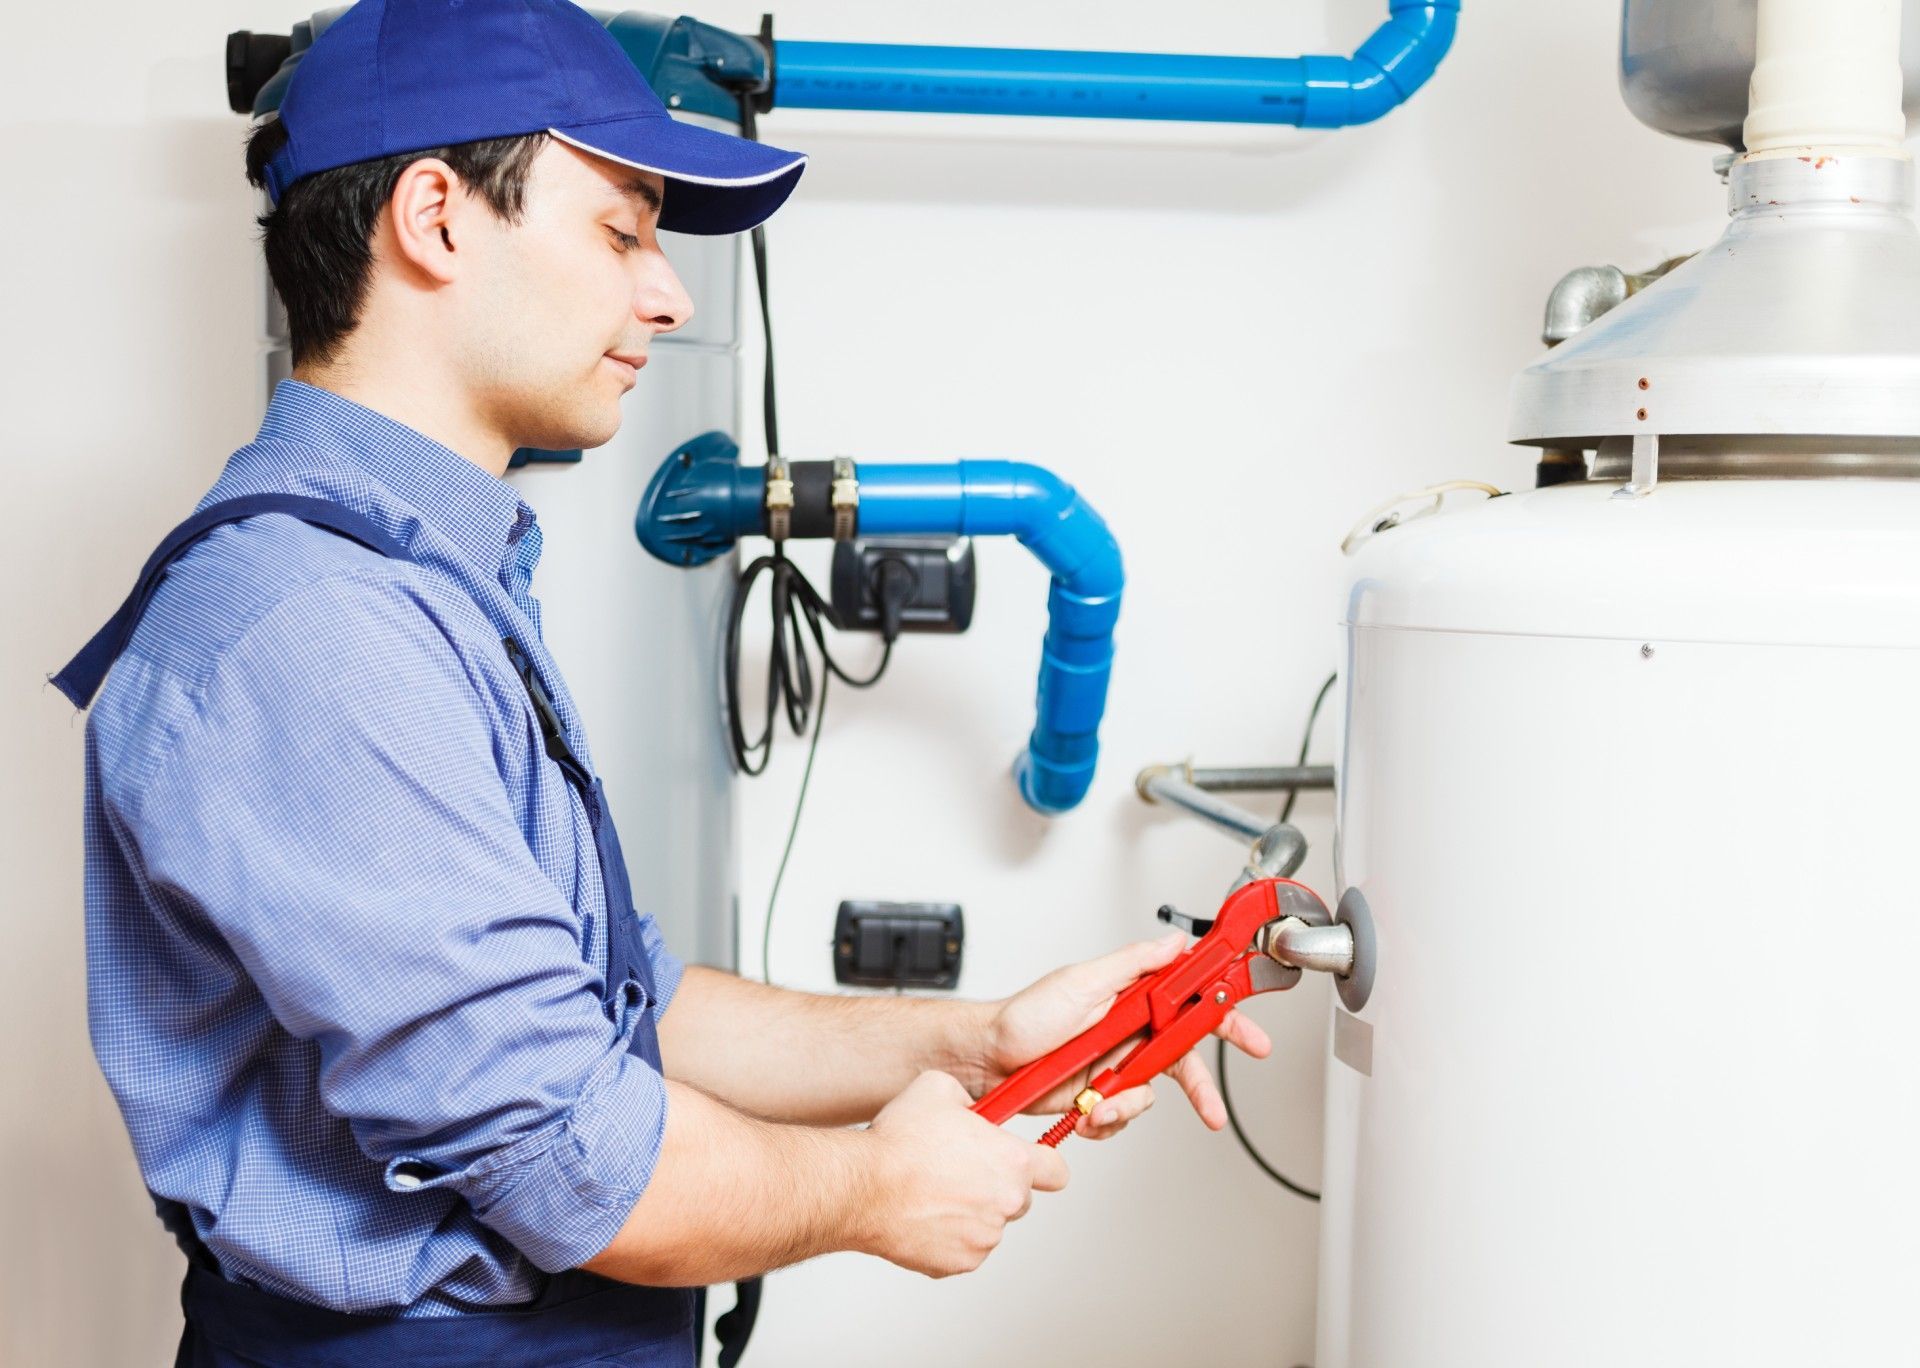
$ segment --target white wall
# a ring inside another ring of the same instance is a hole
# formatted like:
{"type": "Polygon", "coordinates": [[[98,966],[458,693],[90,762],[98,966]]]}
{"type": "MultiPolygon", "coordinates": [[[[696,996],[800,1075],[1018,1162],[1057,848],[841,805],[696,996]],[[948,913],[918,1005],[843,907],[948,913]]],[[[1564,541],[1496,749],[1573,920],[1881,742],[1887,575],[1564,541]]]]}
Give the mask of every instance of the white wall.
{"type": "MultiPolygon", "coordinates": [[[[1595,259],[1642,265],[1705,240],[1721,211],[1706,152],[1641,130],[1613,93],[1618,8],[1608,1],[1470,0],[1455,50],[1429,89],[1377,126],[1327,134],[773,114],[765,133],[815,153],[807,181],[772,233],[787,455],[1036,459],[1075,480],[1113,524],[1131,571],[1099,781],[1081,810],[1048,824],[1020,807],[1005,772],[1029,725],[1046,577],[1016,546],[985,545],[976,628],[965,637],[904,642],[889,680],[871,695],[837,692],[773,939],[777,979],[826,986],[831,912],[842,896],[957,899],[968,914],[967,993],[1000,994],[1058,963],[1151,931],[1162,900],[1204,914],[1236,864],[1233,845],[1134,799],[1131,774],[1148,761],[1257,762],[1288,757],[1315,686],[1337,660],[1339,537],[1358,514],[1394,491],[1453,475],[1526,483],[1531,459],[1503,445],[1507,377],[1531,354],[1545,291],[1566,267],[1595,259]]],[[[111,3],[17,15],[0,58],[0,119],[9,153],[0,231],[0,394],[7,416],[13,594],[5,601],[0,1022],[0,1364],[170,1362],[178,1260],[152,1218],[86,1041],[79,908],[80,725],[41,679],[113,608],[154,539],[186,510],[257,419],[255,277],[237,119],[224,111],[219,52],[228,29],[282,30],[304,10],[283,0],[162,6],[111,3]]],[[[951,1365],[1075,1352],[1117,1363],[1293,1364],[1311,1357],[1315,1217],[1168,1099],[1130,1135],[1106,1147],[1069,1144],[1075,1186],[1038,1207],[978,1276],[935,1285],[853,1257],[830,1258],[772,1279],[755,1362],[951,1365]]],[[[1271,53],[1352,49],[1379,17],[1377,1],[977,4],[965,7],[791,0],[778,14],[785,37],[1271,53]]],[[[1315,1180],[1325,991],[1318,984],[1255,1008],[1281,1044],[1277,1059],[1235,1072],[1250,1124],[1273,1158],[1315,1180]]],[[[803,747],[784,736],[771,773],[742,791],[743,942],[753,944],[799,776],[803,747]]],[[[1315,795],[1299,808],[1316,850],[1305,876],[1331,895],[1329,803],[1315,795]]],[[[700,14],[750,29],[759,6],[727,0],[700,14]]]]}

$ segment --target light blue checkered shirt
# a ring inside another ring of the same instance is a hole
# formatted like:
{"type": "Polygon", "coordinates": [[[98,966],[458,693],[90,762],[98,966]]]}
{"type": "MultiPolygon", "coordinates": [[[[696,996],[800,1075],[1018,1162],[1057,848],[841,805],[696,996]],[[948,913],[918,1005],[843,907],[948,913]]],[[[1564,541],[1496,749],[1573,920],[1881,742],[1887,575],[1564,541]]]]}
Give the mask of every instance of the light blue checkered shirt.
{"type": "MultiPolygon", "coordinates": [[[[530,580],[541,545],[534,517],[509,486],[421,434],[334,394],[290,380],[279,385],[256,441],[234,454],[206,502],[271,491],[328,497],[367,516],[413,551],[414,565],[279,514],[218,528],[175,563],[93,706],[86,733],[85,896],[91,1035],[151,1192],[183,1207],[228,1278],[337,1309],[431,1315],[531,1299],[545,1271],[571,1268],[606,1247],[646,1184],[659,1152],[667,1105],[661,1077],[632,1054],[601,1005],[607,910],[589,820],[579,797],[543,751],[537,722],[500,639],[518,638],[548,684],[574,750],[590,764],[577,710],[541,640],[530,580]]],[[[643,932],[663,1010],[682,974],[647,915],[643,932]]]]}

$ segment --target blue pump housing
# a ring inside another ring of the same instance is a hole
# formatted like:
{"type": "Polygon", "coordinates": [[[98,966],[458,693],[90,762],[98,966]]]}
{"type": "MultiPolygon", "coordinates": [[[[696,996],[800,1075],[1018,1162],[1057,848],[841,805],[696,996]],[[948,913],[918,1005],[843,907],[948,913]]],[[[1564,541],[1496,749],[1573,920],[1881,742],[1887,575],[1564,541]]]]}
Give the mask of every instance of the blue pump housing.
{"type": "Polygon", "coordinates": [[[1391,0],[1388,18],[1353,55],[1274,58],[775,41],[773,100],[777,107],[940,113],[1027,115],[1276,124],[1326,128],[1361,124],[1377,119],[1408,99],[1435,71],[1454,38],[1460,0],[1391,0]]]}
{"type": "MultiPolygon", "coordinates": [[[[1027,805],[1047,815],[1067,811],[1084,799],[1094,776],[1113,653],[1113,639],[1126,578],[1119,546],[1101,517],[1072,486],[1041,466],[1001,461],[964,461],[944,464],[863,464],[858,467],[858,530],[864,535],[1012,535],[1052,572],[1048,629],[1042,647],[1035,726],[1013,772],[1027,805]]],[[[696,566],[728,551],[741,535],[764,534],[763,468],[741,466],[736,445],[722,432],[698,435],[669,456],[650,482],[636,518],[636,534],[650,553],[672,565],[696,566]]]]}

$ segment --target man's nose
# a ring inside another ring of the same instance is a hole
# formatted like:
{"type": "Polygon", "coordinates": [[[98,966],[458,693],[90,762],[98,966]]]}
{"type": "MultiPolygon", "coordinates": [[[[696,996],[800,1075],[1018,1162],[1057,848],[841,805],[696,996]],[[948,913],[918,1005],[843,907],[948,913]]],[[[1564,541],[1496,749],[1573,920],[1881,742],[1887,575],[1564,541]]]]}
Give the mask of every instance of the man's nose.
{"type": "Polygon", "coordinates": [[[694,314],[694,305],[676,272],[664,254],[656,250],[650,254],[650,261],[636,292],[634,313],[658,334],[673,332],[686,324],[694,314]]]}

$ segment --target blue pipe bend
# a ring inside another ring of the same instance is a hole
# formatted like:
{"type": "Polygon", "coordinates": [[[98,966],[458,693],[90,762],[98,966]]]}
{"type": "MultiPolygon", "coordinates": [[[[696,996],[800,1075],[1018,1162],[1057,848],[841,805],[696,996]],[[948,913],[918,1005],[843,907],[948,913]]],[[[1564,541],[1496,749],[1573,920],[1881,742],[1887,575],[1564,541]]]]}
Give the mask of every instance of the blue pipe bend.
{"type": "Polygon", "coordinates": [[[1350,58],[1307,57],[1306,105],[1300,126],[1329,128],[1359,125],[1376,120],[1406,101],[1433,75],[1452,44],[1457,24],[1459,0],[1392,0],[1389,17],[1350,58]]]}
{"type": "Polygon", "coordinates": [[[943,465],[859,464],[859,529],[862,534],[1012,535],[1052,572],[1048,628],[1042,648],[1035,727],[1013,770],[1022,796],[1033,809],[1050,814],[1067,811],[1082,801],[1093,780],[1113,654],[1113,637],[1125,582],[1121,550],[1101,517],[1072,486],[1041,466],[1001,461],[967,461],[943,465]]]}
{"type": "Polygon", "coordinates": [[[1429,79],[1452,44],[1460,0],[1390,0],[1389,17],[1353,55],[1273,58],[776,41],[773,97],[777,107],[941,113],[998,114],[1276,124],[1329,128],[1372,122],[1406,100],[1429,79]]]}

